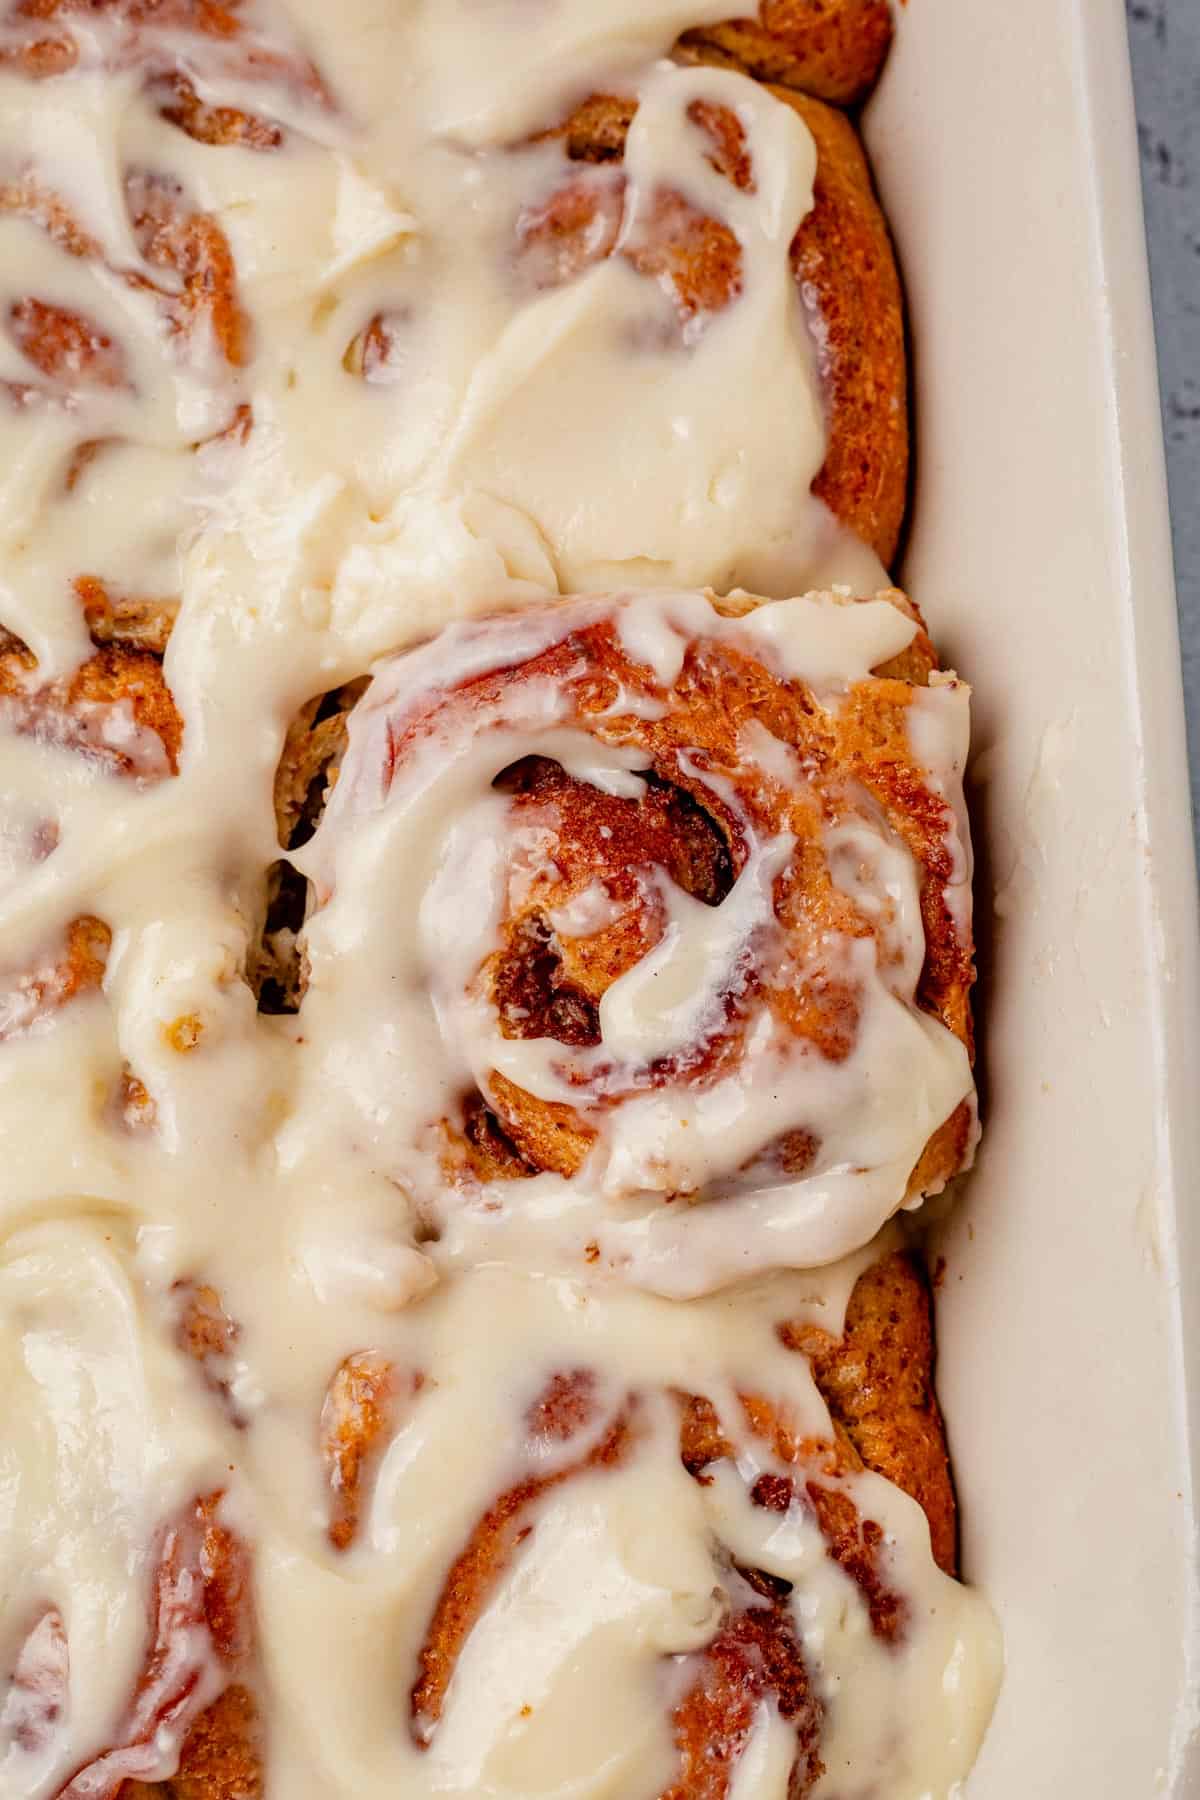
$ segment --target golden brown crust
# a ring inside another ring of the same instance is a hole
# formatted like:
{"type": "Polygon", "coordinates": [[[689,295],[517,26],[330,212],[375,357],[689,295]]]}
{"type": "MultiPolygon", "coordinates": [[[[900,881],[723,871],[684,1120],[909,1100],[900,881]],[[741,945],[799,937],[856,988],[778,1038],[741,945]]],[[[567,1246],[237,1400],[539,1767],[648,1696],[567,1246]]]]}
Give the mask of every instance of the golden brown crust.
{"type": "Polygon", "coordinates": [[[112,939],[111,931],[104,922],[91,915],[84,915],[74,920],[68,928],[65,961],[61,966],[56,995],[60,1002],[99,987],[103,980],[112,939]]]}
{"type": "Polygon", "coordinates": [[[62,39],[41,36],[31,38],[22,44],[0,46],[0,69],[20,74],[31,80],[49,79],[69,72],[77,61],[78,53],[74,44],[62,39]]]}
{"type": "Polygon", "coordinates": [[[928,1518],[935,1561],[950,1575],[957,1571],[957,1514],[944,1426],[934,1387],[934,1345],[932,1304],[927,1278],[913,1253],[898,1251],[873,1264],[860,1277],[850,1297],[842,1338],[836,1340],[818,1326],[781,1324],[781,1340],[807,1357],[832,1417],[865,1467],[894,1483],[919,1503],[928,1518]]]}
{"type": "Polygon", "coordinates": [[[244,112],[237,108],[211,104],[202,100],[191,80],[180,71],[174,71],[162,78],[158,86],[162,96],[161,116],[198,142],[212,146],[234,146],[257,151],[273,151],[284,143],[284,129],[274,121],[244,112]]]}
{"type": "Polygon", "coordinates": [[[171,1292],[175,1322],[175,1341],[178,1348],[197,1364],[207,1387],[220,1402],[232,1424],[241,1429],[246,1421],[233,1393],[233,1359],[242,1328],[225,1310],[219,1292],[207,1283],[191,1279],[180,1279],[174,1283],[171,1292]]]}
{"type": "Polygon", "coordinates": [[[123,388],[129,386],[123,350],[93,321],[86,316],[30,295],[10,303],[7,315],[7,328],[19,352],[48,380],[63,387],[123,388]]]}
{"type": "MultiPolygon", "coordinates": [[[[901,1642],[910,1623],[907,1602],[890,1582],[884,1529],[860,1509],[852,1478],[865,1467],[911,1493],[927,1514],[935,1557],[948,1574],[955,1572],[955,1510],[944,1433],[933,1389],[933,1342],[929,1290],[917,1263],[905,1252],[894,1252],[867,1268],[853,1290],[840,1340],[816,1327],[780,1326],[782,1341],[808,1355],[814,1377],[830,1408],[835,1437],[829,1443],[796,1438],[779,1406],[762,1395],[738,1395],[743,1421],[789,1472],[762,1473],[749,1491],[753,1505],[783,1514],[798,1505],[810,1509],[825,1540],[827,1553],[860,1590],[874,1635],[886,1643],[901,1642]]],[[[788,1586],[761,1571],[738,1567],[736,1574],[761,1598],[746,1611],[735,1611],[709,1647],[694,1658],[701,1671],[673,1716],[681,1773],[663,1800],[724,1799],[745,1744],[766,1670],[779,1709],[797,1728],[797,1750],[790,1793],[804,1795],[820,1775],[821,1706],[811,1691],[783,1604],[788,1586]],[[748,1661],[740,1652],[747,1642],[755,1646],[748,1661]]],[[[713,1463],[736,1460],[735,1446],[710,1398],[680,1393],[680,1455],[692,1478],[707,1484],[713,1463]]]]}
{"type": "MultiPolygon", "coordinates": [[[[813,206],[796,233],[790,252],[797,287],[810,322],[827,408],[827,457],[812,487],[838,520],[872,548],[886,568],[895,556],[906,505],[908,472],[907,364],[901,287],[886,221],[876,198],[865,153],[849,119],[818,100],[780,88],[776,96],[798,112],[814,138],[818,154],[813,206]]],[[[619,252],[673,295],[683,323],[717,311],[737,298],[741,283],[740,247],[724,223],[700,213],[678,194],[665,190],[656,203],[656,216],[636,244],[623,243],[619,252]]],[[[521,219],[518,251],[528,279],[542,288],[568,280],[596,261],[618,252],[621,194],[619,168],[583,170],[521,219]]],[[[619,165],[635,104],[625,97],[594,94],[552,133],[573,163],[619,165]]],[[[692,116],[713,143],[712,165],[736,186],[745,187],[754,180],[740,125],[728,109],[703,102],[692,116]]]]}
{"type": "Polygon", "coordinates": [[[165,652],[178,610],[178,600],[130,596],[112,593],[108,585],[95,576],[85,575],[77,578],[73,585],[82,606],[89,633],[94,644],[99,648],[117,645],[133,650],[141,650],[161,658],[165,652]]]}
{"type": "MultiPolygon", "coordinates": [[[[511,1140],[529,1173],[552,1172],[569,1179],[581,1169],[596,1135],[581,1119],[573,1106],[541,1099],[530,1104],[531,1097],[499,1071],[493,1071],[489,1083],[489,1096],[499,1116],[501,1131],[511,1140]]],[[[472,1158],[472,1167],[480,1173],[481,1164],[472,1158]]]]}
{"type": "Polygon", "coordinates": [[[811,1477],[804,1482],[804,1493],[814,1512],[826,1544],[827,1554],[856,1585],[866,1605],[872,1633],[886,1643],[900,1643],[909,1623],[909,1610],[905,1597],[890,1584],[885,1566],[886,1540],[882,1525],[863,1514],[846,1488],[834,1482],[811,1477]]]}
{"type": "Polygon", "coordinates": [[[627,95],[600,93],[585,98],[562,124],[538,136],[535,141],[560,140],[567,155],[571,161],[595,164],[623,161],[628,131],[637,110],[637,101],[627,95]]]}
{"type": "Polygon", "coordinates": [[[444,1165],[447,1182],[454,1186],[465,1183],[523,1179],[538,1174],[538,1165],[525,1157],[478,1091],[466,1095],[463,1100],[461,1129],[451,1121],[445,1122],[446,1146],[444,1165]]]}
{"type": "MultiPolygon", "coordinates": [[[[834,1441],[797,1438],[780,1408],[763,1395],[739,1394],[738,1398],[744,1422],[793,1473],[764,1472],[755,1479],[748,1495],[753,1506],[786,1515],[796,1505],[811,1511],[825,1540],[827,1554],[858,1587],[867,1609],[872,1632],[888,1644],[901,1640],[909,1619],[904,1597],[891,1585],[887,1568],[885,1533],[876,1521],[862,1515],[854,1493],[844,1480],[864,1467],[849,1441],[835,1428],[834,1441]]],[[[680,1454],[685,1467],[704,1486],[711,1480],[710,1463],[735,1459],[736,1453],[711,1402],[700,1395],[682,1395],[680,1454]]]]}
{"type": "Polygon", "coordinates": [[[239,1335],[238,1328],[225,1312],[217,1291],[207,1283],[179,1280],[174,1283],[173,1290],[178,1310],[176,1341],[179,1349],[203,1366],[230,1355],[239,1335]]]}
{"type": "MultiPolygon", "coordinates": [[[[906,1191],[909,1196],[937,1194],[950,1176],[967,1166],[976,1127],[976,1110],[973,1101],[962,1102],[929,1139],[909,1178],[906,1191]]],[[[973,1024],[967,995],[962,993],[960,1006],[956,1001],[953,1016],[959,1021],[955,1031],[973,1055],[973,1024]]]]}
{"type": "Polygon", "coordinates": [[[180,278],[181,292],[165,291],[161,303],[171,331],[183,339],[209,331],[228,363],[237,368],[246,361],[249,325],[237,299],[236,271],[229,241],[214,216],[191,209],[181,184],[166,176],[138,175],[127,178],[126,187],[132,226],[142,254],[150,264],[180,278]]]}
{"type": "MultiPolygon", "coordinates": [[[[826,1542],[827,1553],[860,1590],[874,1634],[888,1644],[901,1641],[909,1624],[908,1604],[890,1580],[886,1536],[878,1522],[863,1514],[852,1478],[866,1469],[882,1476],[915,1499],[927,1515],[934,1557],[948,1575],[956,1572],[956,1508],[943,1425],[933,1388],[934,1348],[929,1290],[921,1269],[911,1254],[895,1251],[869,1267],[856,1283],[848,1306],[844,1333],[838,1340],[819,1327],[783,1321],[778,1330],[783,1343],[807,1356],[816,1383],[830,1410],[833,1439],[798,1438],[778,1402],[763,1394],[739,1393],[741,1420],[789,1472],[761,1473],[749,1491],[753,1505],[783,1514],[799,1503],[811,1510],[826,1542]]],[[[735,1443],[711,1398],[680,1393],[680,1458],[693,1478],[707,1485],[713,1463],[736,1460],[735,1443]]]]}
{"type": "Polygon", "coordinates": [[[182,722],[163,674],[160,660],[148,652],[125,649],[115,644],[105,647],[85,662],[65,686],[64,699],[68,710],[80,700],[110,706],[128,702],[138,726],[155,734],[163,745],[171,772],[176,774],[182,741],[182,722]]]}
{"type": "Polygon", "coordinates": [[[893,37],[890,0],[762,0],[757,17],[739,18],[686,33],[683,44],[715,50],[760,79],[785,85],[826,101],[849,105],[862,99],[875,84],[893,37]]]}
{"type": "Polygon", "coordinates": [[[237,15],[243,0],[141,0],[18,0],[11,10],[18,18],[45,22],[67,20],[74,16],[100,14],[134,27],[147,25],[188,31],[218,39],[231,39],[239,33],[237,15]]]}
{"type": "Polygon", "coordinates": [[[0,692],[6,692],[20,683],[23,676],[36,667],[36,658],[26,644],[14,633],[0,624],[0,692]]]}
{"type": "Polygon", "coordinates": [[[263,1791],[263,1769],[259,1722],[254,1698],[246,1687],[236,1684],[226,1689],[219,1698],[194,1721],[183,1742],[178,1773],[164,1784],[165,1800],[257,1800],[263,1791]]]}
{"type": "Polygon", "coordinates": [[[793,268],[810,317],[826,387],[829,425],[826,459],[813,487],[839,520],[875,550],[885,567],[890,567],[896,553],[907,503],[909,440],[906,349],[902,291],[889,231],[876,197],[865,153],[852,124],[835,110],[803,95],[776,90],[801,116],[814,137],[818,154],[813,206],[791,245],[793,268]]]}
{"type": "MultiPolygon", "coordinates": [[[[366,1486],[374,1462],[394,1428],[400,1395],[398,1375],[390,1361],[374,1351],[359,1351],[343,1359],[330,1382],[320,1418],[320,1450],[330,1494],[329,1539],[336,1550],[347,1550],[357,1536],[366,1486]]],[[[419,1376],[409,1383],[410,1394],[423,1385],[419,1376]]]]}

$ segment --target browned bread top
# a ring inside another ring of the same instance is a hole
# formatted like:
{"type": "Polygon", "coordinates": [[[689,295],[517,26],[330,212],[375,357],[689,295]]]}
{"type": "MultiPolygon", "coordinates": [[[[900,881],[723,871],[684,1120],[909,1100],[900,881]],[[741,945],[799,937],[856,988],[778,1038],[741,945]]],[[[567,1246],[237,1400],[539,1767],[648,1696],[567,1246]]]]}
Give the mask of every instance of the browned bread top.
{"type": "MultiPolygon", "coordinates": [[[[888,228],[874,191],[867,159],[853,125],[844,114],[804,94],[776,88],[777,98],[795,109],[811,132],[818,150],[813,205],[795,235],[790,254],[799,296],[809,322],[826,411],[827,452],[813,489],[839,520],[873,549],[886,569],[895,557],[906,507],[909,451],[906,348],[901,287],[888,228]]],[[[548,135],[559,139],[570,162],[612,167],[611,180],[565,178],[560,188],[522,220],[520,250],[544,286],[572,279],[597,260],[619,252],[671,291],[685,320],[734,304],[741,287],[740,248],[726,223],[699,212],[678,194],[660,196],[654,231],[645,243],[619,250],[621,159],[636,103],[625,96],[594,94],[548,135]]],[[[712,140],[712,164],[737,188],[754,180],[740,124],[728,109],[702,103],[695,120],[712,140]]],[[[702,61],[711,54],[703,44],[686,52],[702,61]]]]}
{"type": "Polygon", "coordinates": [[[760,79],[783,84],[823,100],[844,105],[863,99],[876,82],[889,48],[893,31],[890,0],[762,0],[756,15],[688,32],[683,42],[718,51],[760,79]]]}

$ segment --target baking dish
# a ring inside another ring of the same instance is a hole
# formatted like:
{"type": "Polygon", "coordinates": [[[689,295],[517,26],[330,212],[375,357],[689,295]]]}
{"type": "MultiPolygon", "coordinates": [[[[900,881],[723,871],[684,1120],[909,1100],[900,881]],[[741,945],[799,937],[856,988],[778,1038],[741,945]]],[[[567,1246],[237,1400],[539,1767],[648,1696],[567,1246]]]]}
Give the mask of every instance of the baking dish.
{"type": "Polygon", "coordinates": [[[1195,1475],[1198,1294],[1197,924],[1175,610],[1125,21],[1119,0],[1012,0],[1003,8],[912,0],[865,130],[906,278],[915,353],[918,489],[902,578],[975,688],[974,812],[978,840],[985,1130],[979,1165],[934,1247],[947,1259],[940,1299],[941,1384],[964,1511],[966,1570],[997,1606],[1006,1637],[1006,1684],[970,1790],[972,1800],[1011,1800],[1014,1794],[1124,1800],[1199,1796],[1195,1475]]]}

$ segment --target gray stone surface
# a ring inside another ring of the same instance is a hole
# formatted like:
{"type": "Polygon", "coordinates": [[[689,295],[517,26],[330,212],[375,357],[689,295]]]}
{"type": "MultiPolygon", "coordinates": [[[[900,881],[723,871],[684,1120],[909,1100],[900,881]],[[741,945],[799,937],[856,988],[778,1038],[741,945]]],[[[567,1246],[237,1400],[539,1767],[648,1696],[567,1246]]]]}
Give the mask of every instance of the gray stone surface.
{"type": "Polygon", "coordinates": [[[1191,752],[1193,815],[1200,844],[1200,0],[1127,0],[1159,362],[1191,752]]]}

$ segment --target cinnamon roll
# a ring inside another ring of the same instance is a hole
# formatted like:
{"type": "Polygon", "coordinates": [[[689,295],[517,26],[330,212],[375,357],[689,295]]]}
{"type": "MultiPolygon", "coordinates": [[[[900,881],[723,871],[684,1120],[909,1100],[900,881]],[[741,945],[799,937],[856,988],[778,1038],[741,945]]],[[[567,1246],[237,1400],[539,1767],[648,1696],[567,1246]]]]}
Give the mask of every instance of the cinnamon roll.
{"type": "Polygon", "coordinates": [[[918,1205],[969,1161],[976,1131],[971,1077],[969,849],[961,798],[968,690],[938,669],[919,619],[899,594],[856,604],[834,594],[766,604],[683,593],[568,602],[451,629],[425,648],[382,665],[352,712],[339,776],[312,841],[292,859],[312,879],[317,903],[303,933],[309,985],[301,1007],[304,1066],[353,1137],[406,1189],[444,1256],[471,1255],[528,1231],[667,1293],[694,1293],[768,1265],[825,1263],[866,1241],[897,1208],[918,1205]]]}
{"type": "MultiPolygon", "coordinates": [[[[775,89],[775,99],[799,115],[816,149],[811,205],[787,247],[791,270],[809,324],[826,417],[825,455],[812,490],[841,524],[872,549],[886,569],[894,558],[904,517],[908,476],[907,372],[902,298],[891,242],[860,141],[849,119],[809,94],[775,89]]],[[[561,146],[574,170],[543,199],[525,209],[519,222],[518,269],[542,290],[572,280],[604,258],[618,256],[666,290],[692,337],[737,302],[746,282],[743,214],[760,174],[736,87],[709,86],[698,76],[698,88],[685,113],[717,181],[709,180],[706,208],[662,185],[648,198],[629,191],[623,167],[629,131],[638,113],[638,101],[604,94],[589,99],[548,137],[561,146]]],[[[685,43],[683,55],[702,63],[714,55],[705,42],[685,43]]]]}
{"type": "Polygon", "coordinates": [[[894,1237],[821,1277],[777,1276],[686,1309],[614,1288],[583,1301],[579,1284],[530,1281],[493,1266],[428,1298],[410,1321],[409,1348],[427,1372],[394,1416],[388,1449],[371,1448],[377,1416],[368,1408],[361,1443],[374,1470],[358,1490],[358,1532],[340,1548],[349,1579],[394,1532],[404,1532],[405,1605],[395,1650],[407,1717],[405,1768],[414,1793],[435,1792],[444,1783],[517,1794],[535,1779],[656,1800],[720,1800],[732,1794],[838,1792],[825,1775],[866,1793],[886,1768],[890,1793],[915,1797],[924,1777],[951,1790],[979,1729],[971,1698],[994,1653],[974,1598],[956,1582],[955,1502],[935,1397],[928,1289],[916,1263],[894,1237]],[[494,1332],[487,1364],[474,1364],[455,1337],[472,1308],[483,1308],[494,1332]],[[446,1503],[433,1521],[421,1507],[440,1466],[446,1503]],[[467,1457],[457,1433],[475,1432],[467,1457]]]}
{"type": "Polygon", "coordinates": [[[252,0],[95,0],[9,0],[0,22],[0,65],[41,82],[102,69],[111,72],[133,71],[140,76],[161,117],[201,144],[264,151],[280,149],[286,132],[279,120],[201,97],[203,88],[233,81],[252,88],[284,88],[316,108],[329,105],[329,93],[312,63],[275,31],[264,29],[252,0]]]}

